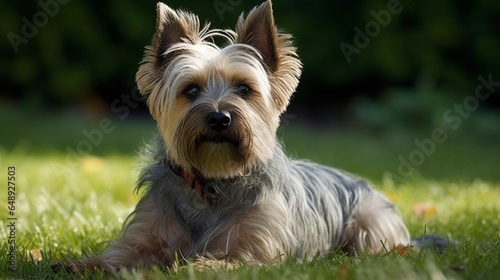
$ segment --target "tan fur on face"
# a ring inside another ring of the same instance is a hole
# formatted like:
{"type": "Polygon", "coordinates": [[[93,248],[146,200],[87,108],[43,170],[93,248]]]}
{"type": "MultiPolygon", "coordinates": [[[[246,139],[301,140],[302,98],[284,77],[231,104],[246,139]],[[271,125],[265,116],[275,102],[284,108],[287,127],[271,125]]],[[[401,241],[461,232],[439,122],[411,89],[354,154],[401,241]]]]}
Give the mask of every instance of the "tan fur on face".
{"type": "Polygon", "coordinates": [[[200,29],[198,18],[192,14],[173,10],[159,3],[157,9],[158,13],[157,30],[150,47],[146,49],[145,56],[136,76],[137,82],[141,93],[149,95],[148,104],[152,115],[156,120],[166,142],[167,154],[173,163],[185,170],[197,169],[206,177],[226,178],[243,175],[253,166],[265,163],[271,157],[280,115],[285,109],[294,90],[297,85],[301,70],[301,65],[291,44],[291,36],[279,33],[274,25],[270,2],[255,9],[246,17],[240,17],[235,32],[228,30],[209,30],[208,25],[200,29]],[[227,110],[233,118],[231,126],[223,134],[228,137],[228,142],[216,143],[202,140],[212,133],[205,123],[204,118],[209,112],[227,110]],[[183,90],[189,85],[197,85],[202,91],[194,101],[183,96],[183,90]],[[241,84],[248,85],[253,91],[248,98],[239,97],[234,88],[241,84]],[[215,45],[210,39],[219,36],[227,39],[227,46],[222,48],[215,45]]]}

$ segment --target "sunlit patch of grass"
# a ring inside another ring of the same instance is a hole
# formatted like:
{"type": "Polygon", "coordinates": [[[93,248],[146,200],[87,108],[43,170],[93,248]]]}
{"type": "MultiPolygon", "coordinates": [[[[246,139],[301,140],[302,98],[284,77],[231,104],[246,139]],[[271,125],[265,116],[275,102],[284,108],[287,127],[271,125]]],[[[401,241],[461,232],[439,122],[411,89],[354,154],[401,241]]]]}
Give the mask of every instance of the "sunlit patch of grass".
{"type": "MultiPolygon", "coordinates": [[[[494,156],[497,146],[475,145],[470,139],[444,147],[426,162],[429,166],[419,166],[420,177],[397,179],[390,175],[397,174],[397,155],[410,152],[413,145],[384,145],[385,141],[396,141],[390,136],[378,137],[347,130],[335,134],[315,132],[309,129],[286,127],[284,131],[288,151],[299,157],[341,167],[374,180],[376,187],[397,205],[412,235],[436,234],[459,241],[459,245],[439,254],[430,249],[401,255],[396,252],[390,252],[379,255],[347,256],[337,251],[327,256],[314,258],[308,262],[299,262],[288,257],[280,264],[264,267],[244,265],[233,270],[224,269],[196,271],[191,263],[176,271],[160,268],[147,272],[135,272],[123,278],[222,279],[426,279],[458,278],[469,279],[497,279],[500,272],[500,185],[494,156]],[[488,155],[481,163],[481,172],[474,160],[468,160],[467,155],[472,157],[488,155]],[[462,159],[457,162],[446,160],[446,153],[453,155],[463,153],[462,159]],[[464,176],[463,170],[471,170],[471,176],[464,176]],[[444,169],[442,176],[430,176],[444,169]],[[449,166],[460,166],[455,171],[449,166]]],[[[133,193],[137,176],[135,153],[143,138],[148,139],[153,132],[149,129],[142,136],[129,133],[141,124],[117,128],[117,134],[109,134],[105,140],[108,147],[120,142],[123,148],[116,150],[98,146],[94,155],[83,155],[69,161],[64,146],[77,144],[80,138],[78,128],[71,143],[62,142],[58,135],[44,136],[44,143],[50,143],[50,137],[58,139],[55,146],[37,149],[36,138],[28,138],[29,145],[11,142],[0,145],[0,184],[6,185],[7,166],[16,166],[16,215],[17,267],[15,272],[8,271],[8,239],[9,233],[6,188],[0,196],[2,208],[0,212],[0,255],[0,278],[55,278],[49,266],[54,261],[69,258],[76,259],[101,252],[120,231],[122,224],[140,197],[133,193]],[[41,251],[41,260],[35,262],[25,253],[30,250],[41,251]],[[132,136],[127,139],[125,131],[132,136]]],[[[92,275],[93,279],[103,279],[104,275],[92,275]]],[[[62,123],[56,124],[60,131],[64,131],[62,123]]],[[[63,275],[63,279],[71,276],[63,275]]]]}
{"type": "MultiPolygon", "coordinates": [[[[246,265],[234,270],[191,271],[188,267],[177,272],[156,270],[147,274],[161,278],[167,276],[179,279],[204,279],[235,278],[242,279],[281,278],[314,279],[336,277],[348,279],[434,279],[438,276],[456,278],[495,278],[499,273],[500,249],[500,186],[478,180],[471,183],[432,181],[410,182],[395,184],[387,180],[377,187],[392,199],[398,206],[413,236],[421,236],[425,231],[458,240],[458,247],[439,255],[431,250],[402,256],[394,253],[372,256],[348,257],[338,252],[327,257],[315,258],[311,262],[299,263],[290,259],[279,265],[259,268],[246,265]],[[422,201],[437,209],[433,215],[423,217],[416,214],[411,206],[422,201]]],[[[17,272],[13,274],[4,267],[0,271],[2,277],[17,277],[30,278],[36,275],[51,277],[50,262],[67,257],[75,258],[98,253],[104,249],[108,241],[118,234],[125,218],[131,211],[138,198],[133,192],[136,173],[133,168],[137,159],[131,156],[83,157],[77,166],[65,170],[58,164],[64,157],[63,153],[44,156],[15,155],[2,152],[2,171],[9,165],[16,165],[18,182],[16,205],[17,226],[16,235],[18,246],[17,272]],[[42,260],[36,265],[20,251],[38,249],[42,251],[42,260]],[[93,168],[84,167],[88,161],[94,162],[93,168]]],[[[0,212],[0,239],[6,240],[8,235],[6,226],[7,210],[0,212]]],[[[5,243],[0,250],[1,255],[4,260],[8,249],[5,243]]],[[[137,272],[134,277],[144,276],[144,272],[137,272]]]]}

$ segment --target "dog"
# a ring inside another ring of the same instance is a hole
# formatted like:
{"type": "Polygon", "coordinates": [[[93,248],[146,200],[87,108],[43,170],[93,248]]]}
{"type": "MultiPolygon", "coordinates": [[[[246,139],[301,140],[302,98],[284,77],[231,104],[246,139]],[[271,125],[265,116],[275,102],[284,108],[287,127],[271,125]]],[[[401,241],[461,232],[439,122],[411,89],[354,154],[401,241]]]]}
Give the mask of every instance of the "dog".
{"type": "Polygon", "coordinates": [[[340,170],[306,161],[288,158],[276,134],[280,121],[298,84],[302,69],[291,35],[277,29],[274,21],[272,4],[269,0],[239,17],[235,30],[210,29],[209,23],[201,27],[198,17],[192,13],[171,8],[162,3],[157,4],[156,31],[136,74],[138,89],[146,97],[151,116],[157,121],[159,133],[142,151],[142,168],[137,189],[143,191],[143,196],[125,223],[121,233],[100,256],[90,257],[72,264],[74,271],[99,270],[112,274],[130,270],[172,266],[179,259],[189,259],[202,265],[227,267],[241,262],[259,265],[273,264],[289,256],[306,260],[318,254],[323,255],[335,250],[351,253],[376,253],[410,244],[409,232],[394,205],[366,181],[340,170]],[[226,41],[224,47],[214,43],[216,39],[226,41]]]}

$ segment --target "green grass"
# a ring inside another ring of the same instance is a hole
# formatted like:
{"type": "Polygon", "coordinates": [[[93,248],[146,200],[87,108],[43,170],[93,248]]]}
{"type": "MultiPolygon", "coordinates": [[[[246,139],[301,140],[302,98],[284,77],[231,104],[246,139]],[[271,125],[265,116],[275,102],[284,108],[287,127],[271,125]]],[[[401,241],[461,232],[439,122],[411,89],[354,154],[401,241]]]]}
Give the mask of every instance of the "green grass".
{"type": "MultiPolygon", "coordinates": [[[[476,139],[471,137],[455,136],[436,147],[435,153],[425,159],[411,178],[393,180],[398,168],[398,155],[407,155],[415,148],[412,140],[426,138],[426,132],[415,135],[374,135],[349,129],[334,129],[328,133],[290,125],[280,129],[279,134],[283,137],[289,152],[295,156],[343,168],[368,178],[398,206],[413,236],[421,236],[425,231],[459,240],[459,246],[437,255],[432,249],[409,253],[403,256],[393,252],[378,255],[358,256],[346,256],[337,252],[302,263],[289,259],[278,265],[263,267],[244,265],[234,270],[215,270],[195,271],[191,263],[177,271],[157,269],[148,273],[137,272],[124,278],[223,279],[421,279],[497,279],[500,273],[500,186],[497,159],[499,154],[498,139],[476,139]],[[414,208],[423,203],[428,215],[417,215],[414,208]]],[[[51,262],[67,257],[76,258],[101,252],[109,241],[119,233],[123,221],[139,199],[133,192],[136,178],[136,152],[143,139],[148,139],[154,131],[154,124],[151,120],[131,121],[112,120],[117,129],[103,136],[102,143],[93,147],[93,156],[86,155],[68,160],[67,147],[76,147],[83,138],[81,131],[96,128],[96,123],[54,114],[37,120],[36,125],[31,123],[31,118],[11,114],[9,123],[13,127],[2,127],[0,131],[12,133],[0,135],[0,182],[3,186],[0,202],[3,206],[0,212],[0,278],[49,278],[55,278],[50,269],[51,262]],[[16,239],[18,247],[15,273],[8,270],[8,249],[7,166],[16,166],[16,239]],[[41,250],[43,259],[36,263],[25,254],[31,250],[41,250]]]]}

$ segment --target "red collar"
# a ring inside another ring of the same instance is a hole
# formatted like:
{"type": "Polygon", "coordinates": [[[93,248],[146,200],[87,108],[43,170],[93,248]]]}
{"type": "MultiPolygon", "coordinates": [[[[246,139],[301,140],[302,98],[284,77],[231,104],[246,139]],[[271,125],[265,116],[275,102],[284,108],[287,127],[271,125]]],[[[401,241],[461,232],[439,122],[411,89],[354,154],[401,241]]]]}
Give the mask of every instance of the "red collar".
{"type": "Polygon", "coordinates": [[[210,184],[206,182],[206,181],[197,170],[193,171],[194,175],[182,169],[178,174],[182,176],[186,181],[191,188],[207,202],[210,206],[216,207],[219,201],[218,192],[216,188],[210,184]]]}

